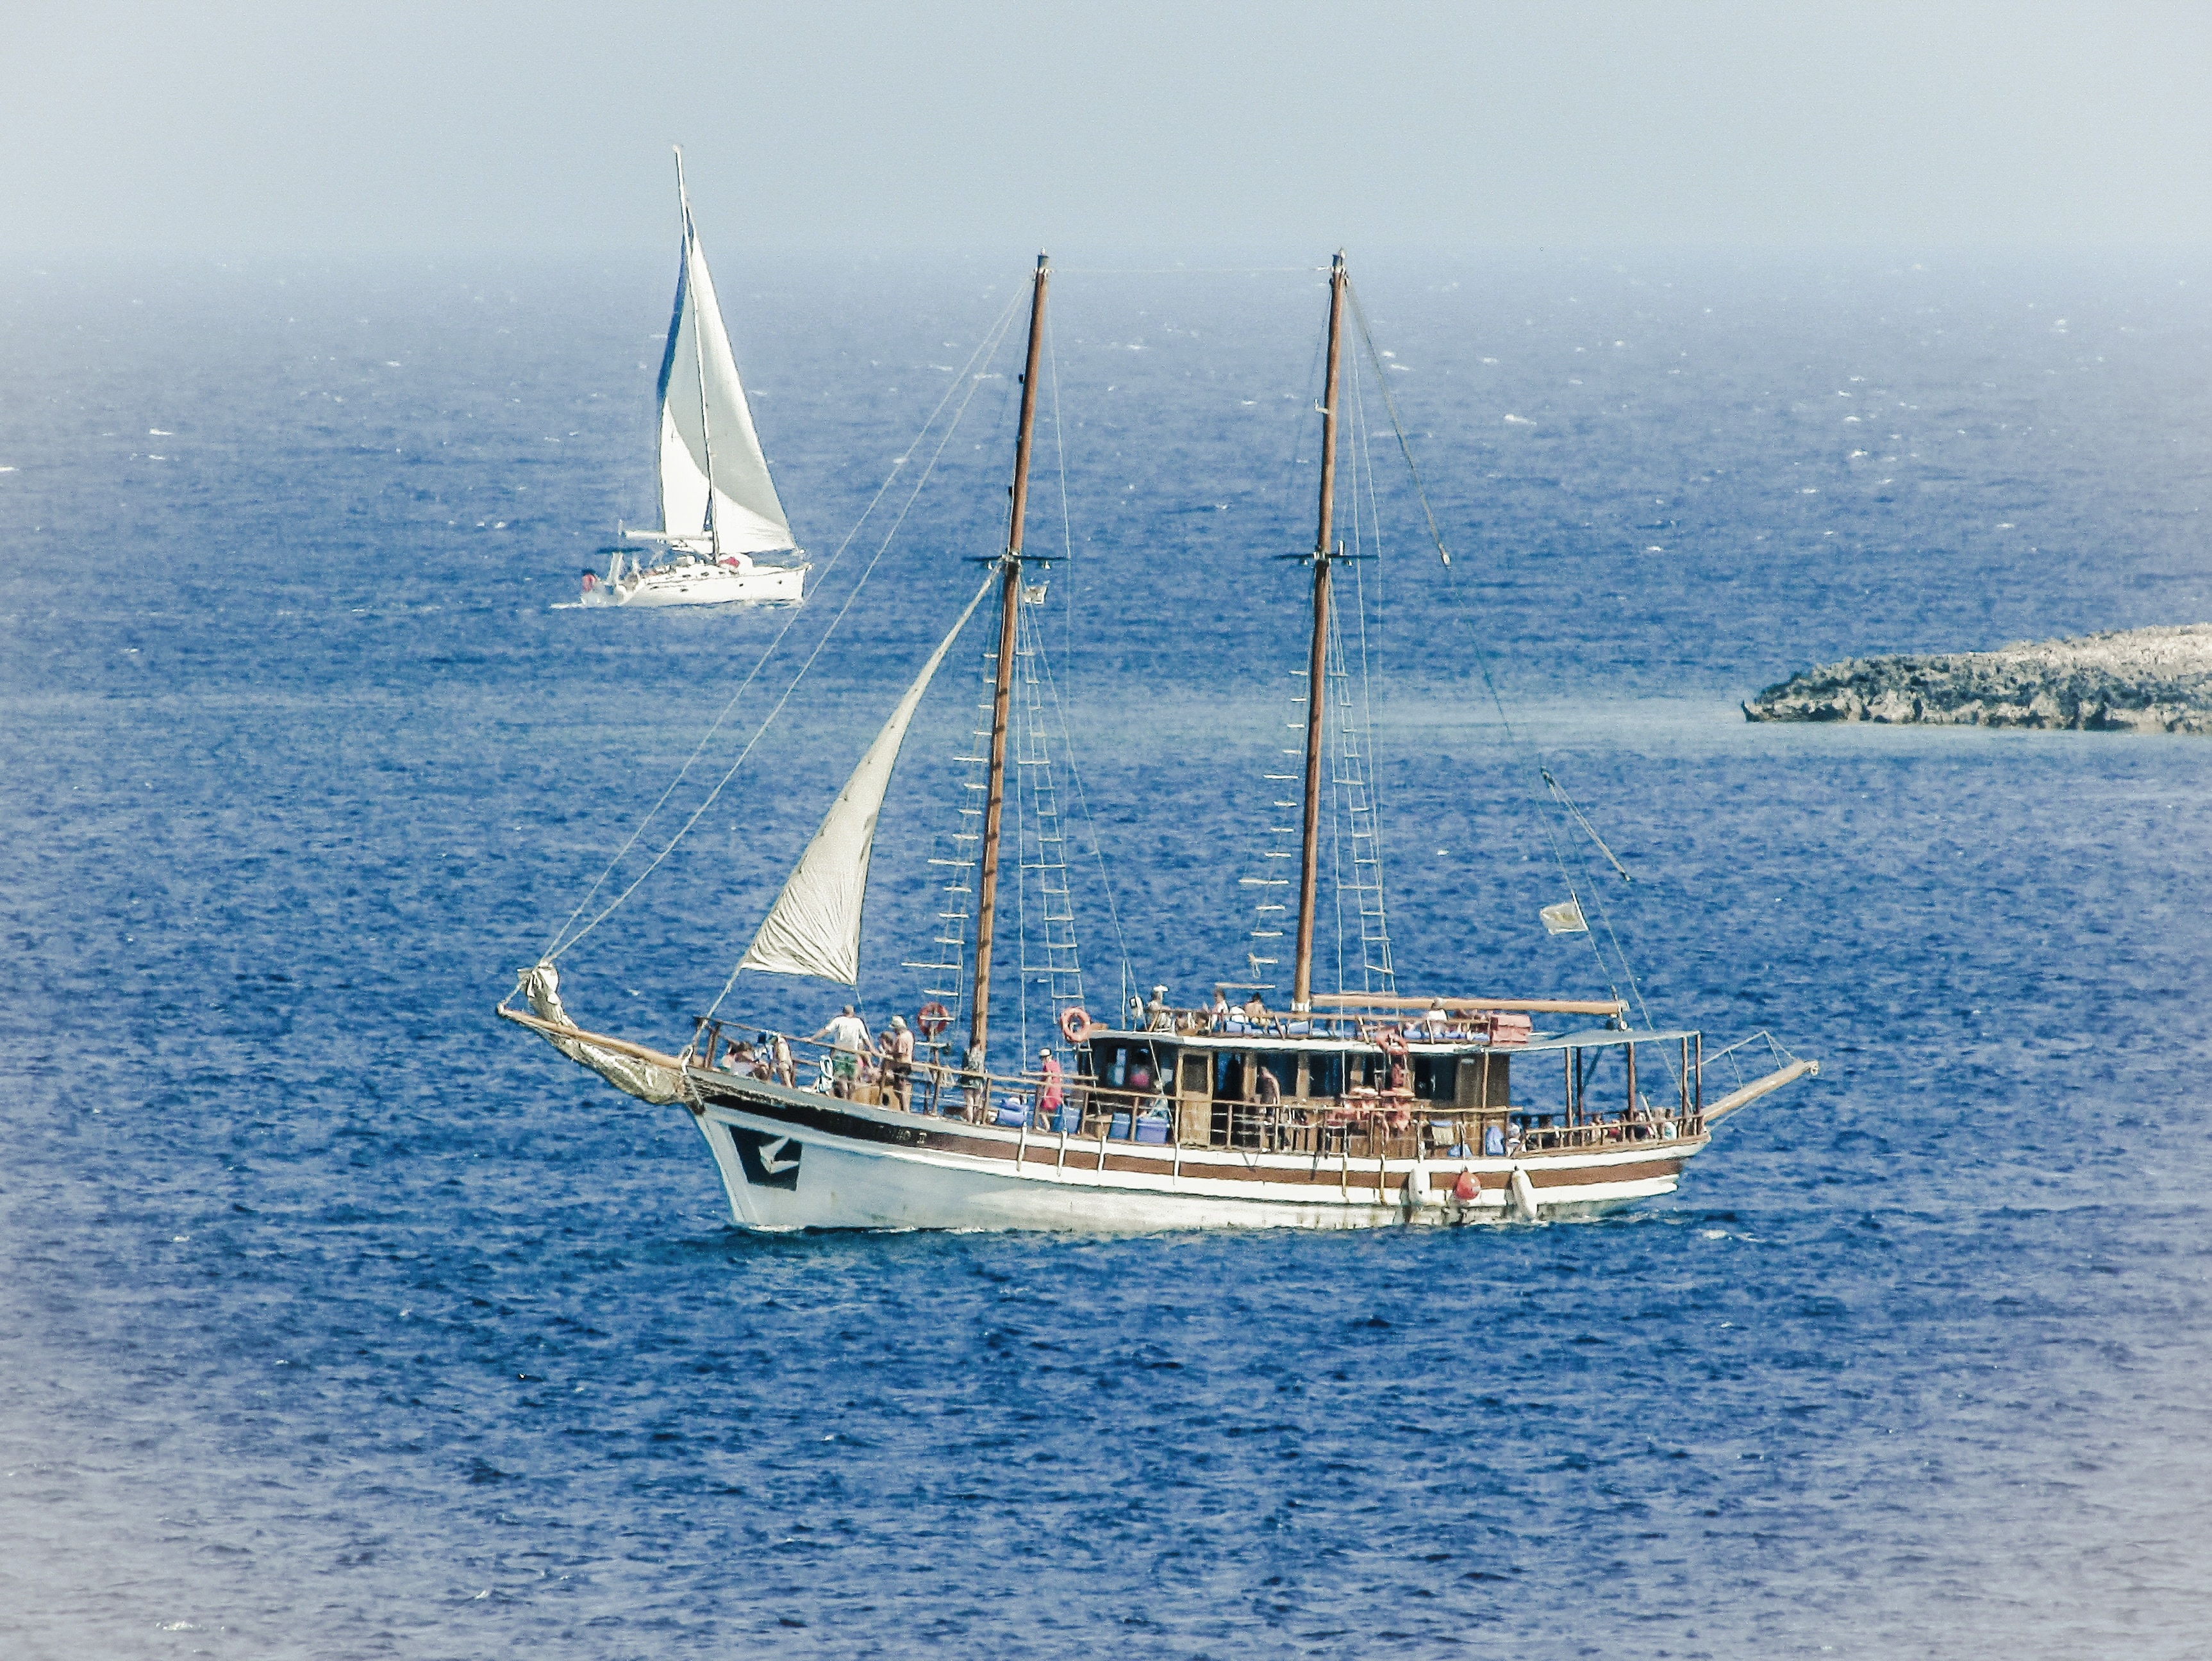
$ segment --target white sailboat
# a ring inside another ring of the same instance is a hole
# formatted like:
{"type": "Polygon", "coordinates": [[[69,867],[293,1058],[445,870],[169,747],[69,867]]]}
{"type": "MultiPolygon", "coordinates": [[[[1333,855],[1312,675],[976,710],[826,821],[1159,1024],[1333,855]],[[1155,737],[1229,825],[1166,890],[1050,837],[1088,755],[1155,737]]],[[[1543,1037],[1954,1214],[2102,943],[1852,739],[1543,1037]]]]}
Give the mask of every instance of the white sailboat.
{"type": "Polygon", "coordinates": [[[793,551],[796,544],[761,447],[685,191],[679,149],[678,175],[682,240],[678,285],[659,379],[658,479],[661,528],[650,531],[620,528],[605,577],[588,568],[583,573],[583,604],[658,607],[757,603],[794,603],[802,599],[806,564],[763,564],[758,556],[793,551]],[[659,549],[649,557],[631,548],[633,543],[659,549]]]}

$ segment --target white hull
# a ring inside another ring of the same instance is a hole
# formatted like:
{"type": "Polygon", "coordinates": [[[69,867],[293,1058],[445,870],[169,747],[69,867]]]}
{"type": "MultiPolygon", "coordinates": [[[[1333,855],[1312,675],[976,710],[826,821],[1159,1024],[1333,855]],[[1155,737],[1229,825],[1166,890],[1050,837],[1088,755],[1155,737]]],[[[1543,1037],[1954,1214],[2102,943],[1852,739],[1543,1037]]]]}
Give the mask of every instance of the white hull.
{"type": "Polygon", "coordinates": [[[1024,1229],[1105,1233],[1218,1228],[1363,1228],[1411,1223],[1472,1224],[1588,1216],[1675,1190],[1682,1164],[1706,1144],[1702,1137],[1510,1159],[1367,1160],[1140,1144],[974,1125],[747,1083],[743,1102],[716,1079],[696,1119],[739,1225],[769,1230],[811,1228],[1024,1229]],[[1479,1191],[1462,1203],[1451,1191],[1462,1172],[1473,1173],[1479,1191]]]}
{"type": "Polygon", "coordinates": [[[598,584],[583,597],[584,605],[640,607],[708,606],[738,603],[792,604],[800,602],[807,566],[775,567],[757,565],[742,571],[722,566],[696,564],[685,566],[653,567],[613,585],[598,584]]]}

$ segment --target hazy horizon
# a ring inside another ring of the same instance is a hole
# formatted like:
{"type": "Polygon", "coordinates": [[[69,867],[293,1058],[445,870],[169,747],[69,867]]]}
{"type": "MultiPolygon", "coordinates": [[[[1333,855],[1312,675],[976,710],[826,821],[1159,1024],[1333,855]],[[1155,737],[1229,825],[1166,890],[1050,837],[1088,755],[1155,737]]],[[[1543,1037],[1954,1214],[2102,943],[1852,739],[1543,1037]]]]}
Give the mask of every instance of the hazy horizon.
{"type": "Polygon", "coordinates": [[[219,3],[187,11],[108,3],[17,18],[0,79],[0,254],[14,263],[119,252],[191,260],[513,254],[599,257],[666,246],[672,215],[672,142],[685,144],[694,203],[719,243],[771,252],[988,255],[1011,249],[1249,258],[1346,246],[1372,250],[2139,249],[2212,243],[2212,110],[2197,89],[2212,52],[2212,15],[2172,4],[1865,5],[1830,17],[1737,5],[1502,7],[1124,4],[1111,10],[975,3],[933,9],[659,3],[611,11],[575,4],[359,8],[219,3]]]}

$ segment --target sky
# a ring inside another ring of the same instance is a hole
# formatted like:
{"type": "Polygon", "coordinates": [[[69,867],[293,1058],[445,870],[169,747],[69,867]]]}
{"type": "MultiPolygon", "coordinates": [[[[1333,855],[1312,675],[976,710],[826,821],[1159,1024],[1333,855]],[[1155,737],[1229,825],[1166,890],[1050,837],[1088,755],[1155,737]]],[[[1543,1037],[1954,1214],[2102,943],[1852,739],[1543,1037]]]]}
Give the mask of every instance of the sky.
{"type": "Polygon", "coordinates": [[[838,0],[535,0],[138,3],[0,3],[0,258],[125,252],[196,258],[514,252],[592,255],[667,240],[672,143],[683,143],[701,216],[766,250],[1002,253],[1014,248],[1253,251],[1338,243],[1406,248],[2172,246],[2212,239],[2212,6],[2141,3],[1574,3],[1149,0],[842,3],[838,0]]]}

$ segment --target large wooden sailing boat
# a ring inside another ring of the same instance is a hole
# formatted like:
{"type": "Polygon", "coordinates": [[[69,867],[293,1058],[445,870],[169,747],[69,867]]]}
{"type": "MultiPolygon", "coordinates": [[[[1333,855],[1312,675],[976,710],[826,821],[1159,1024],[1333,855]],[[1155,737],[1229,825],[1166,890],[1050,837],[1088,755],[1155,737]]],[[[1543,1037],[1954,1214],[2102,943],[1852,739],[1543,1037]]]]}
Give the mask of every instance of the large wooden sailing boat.
{"type": "Polygon", "coordinates": [[[1294,954],[1289,1008],[1176,1008],[1158,997],[1097,1024],[1078,1007],[1056,1011],[1072,1065],[994,1072],[991,1025],[1012,699],[1024,586],[1024,538],[1049,264],[1040,258],[1033,288],[1007,536],[988,577],[910,685],[840,793],[738,966],[858,985],[860,921],[877,817],[908,728],[926,690],[969,619],[995,593],[997,637],[985,781],[974,855],[955,862],[974,876],[974,954],[964,1046],[946,1041],[950,1010],[933,1003],[916,1013],[921,1052],[884,1061],[781,1038],[764,1053],[733,1040],[711,1011],[678,1052],[580,1028],[564,1009],[550,960],[525,970],[516,988],[531,1007],[498,1010],[634,1096],[689,1110],[720,1174],[736,1220],[747,1227],[999,1228],[1106,1230],[1229,1226],[1355,1228],[1402,1222],[1480,1222],[1588,1215],[1672,1191],[1719,1121],[1817,1068],[1766,1040],[1771,1070],[1707,1100],[1707,1070],[1741,1045],[1708,1056],[1699,1031],[1633,1027],[1626,1000],[1399,996],[1393,990],[1316,993],[1313,972],[1334,567],[1336,453],[1347,276],[1340,253],[1331,271],[1317,533],[1314,545],[1294,954]]]}

